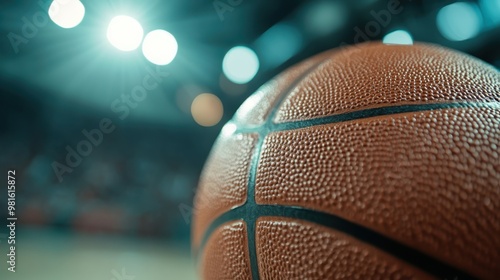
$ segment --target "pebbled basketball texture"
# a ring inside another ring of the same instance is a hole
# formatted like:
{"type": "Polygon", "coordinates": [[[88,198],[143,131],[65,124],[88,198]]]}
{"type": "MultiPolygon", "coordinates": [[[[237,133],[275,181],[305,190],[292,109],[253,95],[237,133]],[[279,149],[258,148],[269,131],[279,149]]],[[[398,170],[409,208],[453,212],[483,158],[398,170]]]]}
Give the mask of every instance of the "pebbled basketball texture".
{"type": "Polygon", "coordinates": [[[222,131],[215,144],[203,171],[195,201],[192,244],[201,278],[208,279],[500,279],[500,73],[494,68],[470,56],[434,45],[416,44],[411,46],[387,45],[376,42],[325,52],[296,65],[264,85],[245,102],[222,131]]]}

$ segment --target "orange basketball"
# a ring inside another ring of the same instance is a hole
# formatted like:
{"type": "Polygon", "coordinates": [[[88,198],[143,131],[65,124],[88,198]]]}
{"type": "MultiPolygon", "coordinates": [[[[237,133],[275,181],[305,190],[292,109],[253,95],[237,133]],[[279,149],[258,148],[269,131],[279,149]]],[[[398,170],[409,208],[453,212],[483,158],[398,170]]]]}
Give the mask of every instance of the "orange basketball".
{"type": "Polygon", "coordinates": [[[470,56],[436,46],[423,44],[409,46],[368,43],[352,47],[325,52],[294,66],[263,86],[245,102],[224,128],[215,144],[204,169],[196,198],[192,243],[201,277],[207,279],[464,279],[472,278],[500,279],[500,74],[496,69],[470,56]]]}

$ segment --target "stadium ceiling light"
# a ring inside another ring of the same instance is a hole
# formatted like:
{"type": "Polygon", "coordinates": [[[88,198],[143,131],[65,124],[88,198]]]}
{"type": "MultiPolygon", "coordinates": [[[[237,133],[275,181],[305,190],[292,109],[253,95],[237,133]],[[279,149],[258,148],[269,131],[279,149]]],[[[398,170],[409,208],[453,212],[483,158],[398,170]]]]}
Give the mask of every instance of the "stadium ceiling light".
{"type": "Polygon", "coordinates": [[[83,4],[78,0],[56,0],[51,3],[48,12],[50,18],[54,23],[63,28],[71,28],[75,27],[80,24],[84,17],[85,13],[85,8],[83,4]]]}
{"type": "Polygon", "coordinates": [[[151,62],[157,65],[166,65],[172,62],[176,55],[178,50],[178,45],[176,40],[174,36],[168,32],[164,30],[155,30],[150,32],[145,36],[142,47],[142,51],[145,57],[151,62]]]}
{"type": "Polygon", "coordinates": [[[140,45],[142,41],[144,33],[143,29],[140,23],[135,19],[129,16],[124,15],[120,15],[113,18],[108,26],[107,33],[107,37],[109,41],[113,46],[122,51],[131,51],[137,49],[140,45]]]}

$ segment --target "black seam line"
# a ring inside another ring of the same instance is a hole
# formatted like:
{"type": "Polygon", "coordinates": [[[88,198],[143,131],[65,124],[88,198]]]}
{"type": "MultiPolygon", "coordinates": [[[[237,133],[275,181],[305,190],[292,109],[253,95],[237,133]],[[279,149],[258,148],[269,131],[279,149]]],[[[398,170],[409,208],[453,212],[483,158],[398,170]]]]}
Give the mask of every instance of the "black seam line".
{"type": "Polygon", "coordinates": [[[453,103],[435,103],[425,104],[405,105],[382,107],[367,109],[318,118],[307,120],[279,123],[266,123],[260,126],[238,128],[234,133],[236,134],[243,133],[260,133],[275,132],[291,130],[305,128],[313,126],[343,122],[366,118],[407,113],[429,111],[443,109],[468,108],[487,108],[500,109],[500,102],[455,102],[453,103]]]}
{"type": "MultiPolygon", "coordinates": [[[[247,194],[245,205],[245,206],[252,205],[256,205],[255,200],[255,184],[258,165],[264,141],[269,131],[258,131],[258,141],[254,149],[253,155],[251,159],[249,177],[248,175],[247,194]]],[[[284,90],[280,94],[276,99],[271,107],[265,122],[265,126],[272,126],[274,118],[279,108],[286,98],[293,90],[300,83],[315,70],[327,61],[321,61],[306,69],[303,73],[301,73],[289,87],[284,90]]],[[[257,217],[248,214],[245,219],[247,226],[247,233],[250,267],[253,280],[259,280],[260,276],[255,242],[256,238],[255,230],[257,217]]]]}
{"type": "MultiPolygon", "coordinates": [[[[256,214],[260,208],[265,206],[256,204],[254,198],[256,170],[260,156],[262,146],[265,138],[269,132],[297,129],[318,125],[343,122],[358,119],[395,114],[455,108],[489,108],[500,109],[500,102],[485,102],[441,103],[410,105],[404,105],[369,109],[315,119],[303,121],[276,124],[272,122],[274,115],[284,99],[289,94],[283,94],[264,125],[257,127],[241,129],[237,129],[236,133],[259,133],[259,139],[254,152],[250,168],[249,181],[247,192],[247,201],[243,205],[223,214],[214,220],[206,231],[196,254],[199,256],[211,234],[220,226],[226,222],[234,220],[243,220],[247,222],[247,232],[252,275],[253,279],[259,279],[255,242],[255,238],[249,238],[255,235],[255,223],[257,218],[261,216],[256,214]]],[[[451,277],[453,279],[461,275],[458,279],[468,279],[472,277],[461,271],[445,264],[437,262],[432,262],[432,257],[428,257],[413,249],[409,248],[413,253],[409,256],[422,255],[424,259],[428,258],[424,263],[429,270],[422,269],[441,278],[451,277]],[[450,276],[441,277],[440,275],[446,275],[450,276]],[[437,263],[438,270],[435,269],[437,263]]],[[[308,216],[321,215],[328,215],[323,213],[306,209],[302,209],[304,211],[313,211],[313,215],[309,214],[308,216]]],[[[284,209],[301,209],[299,208],[280,206],[284,209]]],[[[395,242],[376,233],[383,238],[385,238],[388,243],[395,242]]],[[[314,222],[314,217],[308,221],[314,222]]]]}
{"type": "MultiPolygon", "coordinates": [[[[248,205],[256,205],[254,193],[255,191],[255,182],[258,164],[260,158],[261,150],[268,132],[264,130],[254,130],[250,133],[258,133],[258,138],[251,160],[247,188],[247,194],[245,203],[236,209],[244,208],[248,205]]],[[[255,225],[257,217],[247,215],[239,218],[247,223],[247,233],[249,257],[251,269],[252,277],[253,280],[259,280],[260,276],[259,273],[255,242],[255,225]]],[[[274,102],[270,109],[268,116],[266,117],[265,126],[269,126],[273,124],[273,119],[282,103],[295,87],[317,68],[328,61],[322,61],[311,66],[302,73],[287,89],[283,90],[274,102]]],[[[204,248],[209,236],[211,235],[216,228],[212,222],[211,226],[208,228],[212,228],[209,235],[205,232],[201,245],[195,249],[195,255],[199,257],[204,248]]],[[[220,223],[217,227],[221,225],[220,223]]]]}
{"type": "MultiPolygon", "coordinates": [[[[249,177],[247,186],[247,196],[245,204],[241,207],[247,208],[250,205],[256,205],[255,198],[255,184],[258,165],[263,144],[265,139],[265,135],[259,135],[258,141],[255,147],[250,168],[249,177]]],[[[256,236],[255,228],[256,218],[246,213],[245,217],[245,221],[247,225],[247,231],[248,247],[250,266],[251,271],[253,280],[259,280],[260,278],[258,266],[258,261],[255,242],[256,236]]]]}
{"type": "Polygon", "coordinates": [[[222,215],[214,221],[206,232],[202,241],[203,247],[211,233],[224,223],[250,218],[250,220],[255,220],[261,217],[283,217],[297,219],[298,222],[303,221],[310,222],[327,227],[353,237],[363,242],[379,249],[429,274],[441,279],[477,279],[466,272],[454,267],[435,258],[383,235],[369,228],[354,223],[335,215],[308,209],[292,206],[270,205],[262,205],[255,204],[237,207],[222,215]]]}

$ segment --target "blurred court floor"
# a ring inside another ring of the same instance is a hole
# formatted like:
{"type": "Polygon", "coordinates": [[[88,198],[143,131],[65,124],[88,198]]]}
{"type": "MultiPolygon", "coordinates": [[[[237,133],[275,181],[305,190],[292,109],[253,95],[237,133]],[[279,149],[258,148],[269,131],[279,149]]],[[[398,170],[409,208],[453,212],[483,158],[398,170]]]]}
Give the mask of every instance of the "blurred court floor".
{"type": "Polygon", "coordinates": [[[189,248],[156,240],[150,240],[130,239],[113,236],[102,236],[67,233],[52,230],[30,229],[20,229],[16,236],[17,253],[16,273],[7,272],[7,243],[4,235],[0,236],[1,266],[0,279],[5,280],[105,280],[137,280],[196,279],[195,265],[190,256],[189,248]]]}

